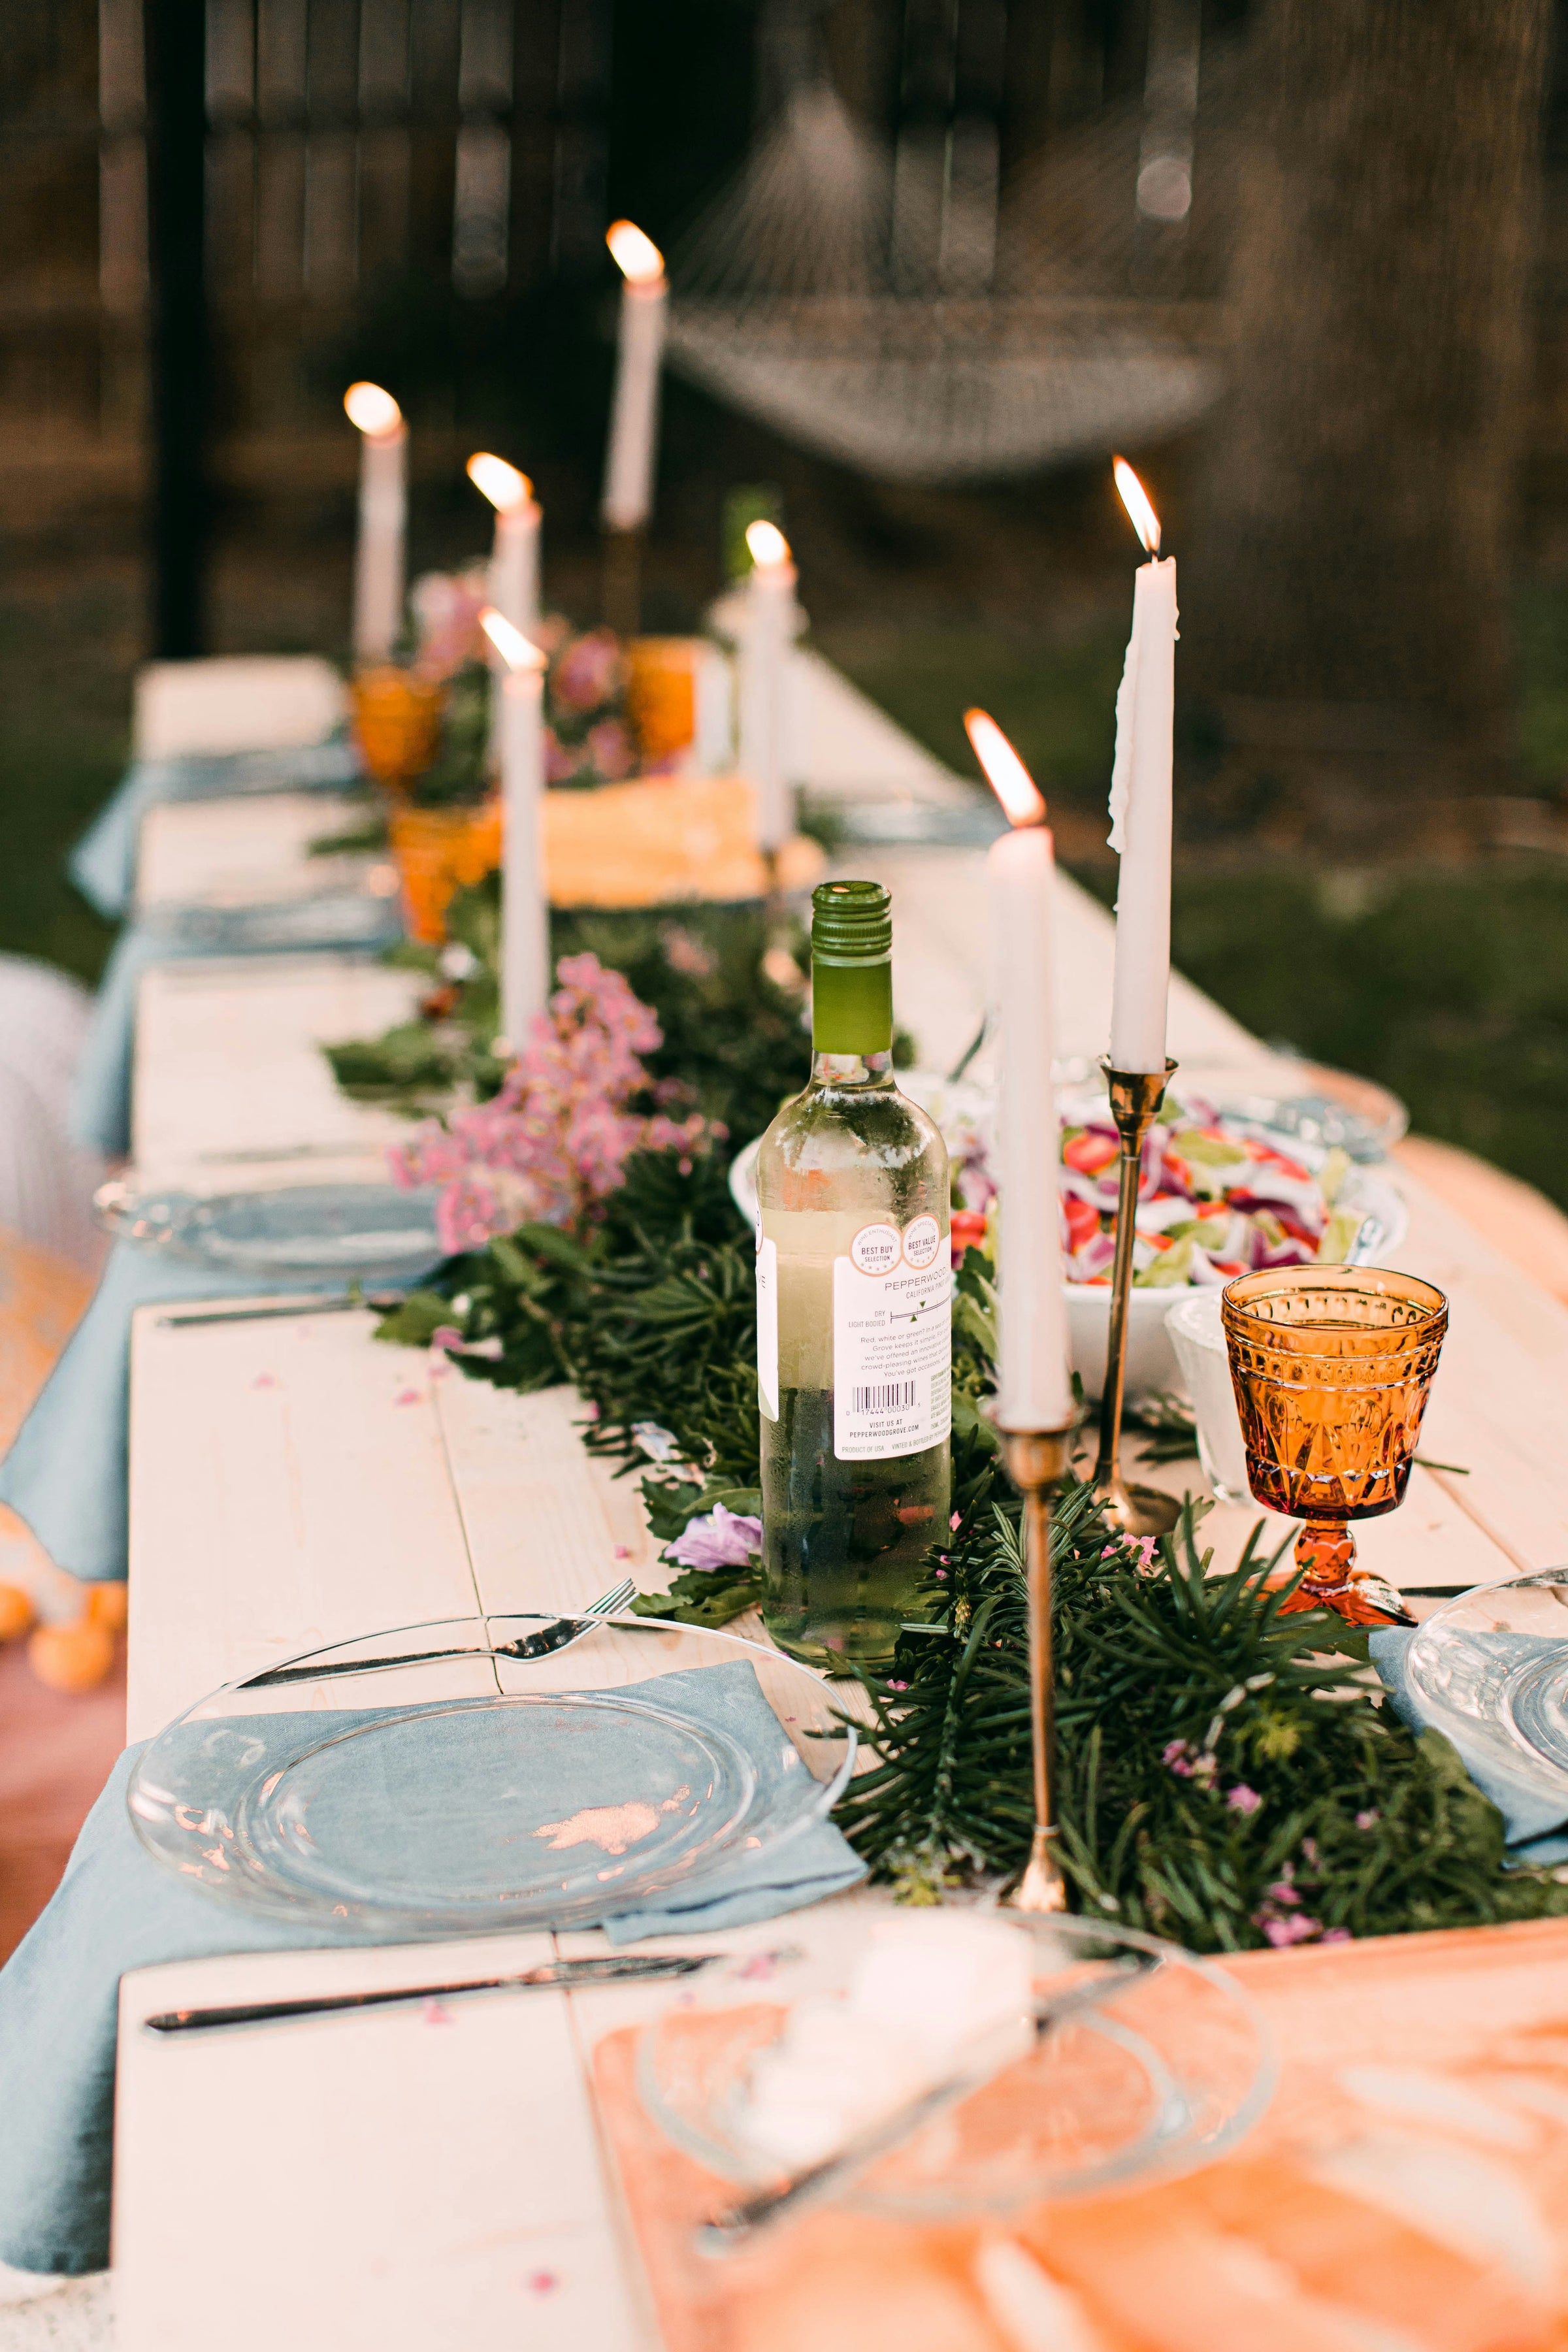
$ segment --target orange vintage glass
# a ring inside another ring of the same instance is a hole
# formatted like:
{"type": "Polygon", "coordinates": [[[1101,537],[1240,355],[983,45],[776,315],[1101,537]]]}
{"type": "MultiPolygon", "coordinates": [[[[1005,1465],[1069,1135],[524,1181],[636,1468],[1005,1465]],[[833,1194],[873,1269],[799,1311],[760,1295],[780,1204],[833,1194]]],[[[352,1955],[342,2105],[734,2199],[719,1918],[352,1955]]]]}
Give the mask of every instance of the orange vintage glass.
{"type": "Polygon", "coordinates": [[[1224,1291],[1222,1311],[1253,1496],[1268,1507],[1303,1521],[1295,1548],[1302,1581],[1284,1605],[1292,1611],[1329,1606],[1356,1623],[1410,1621],[1396,1593],[1356,1565],[1352,1520],[1382,1515],[1402,1503],[1447,1321],[1447,1304],[1441,1291],[1415,1277],[1374,1268],[1309,1265],[1265,1270],[1235,1279],[1224,1291]]]}
{"type": "Polygon", "coordinates": [[[435,761],[447,692],[444,684],[389,663],[363,668],[355,674],[351,687],[354,733],[367,770],[380,782],[393,792],[403,790],[435,761]]]}
{"type": "Polygon", "coordinates": [[[456,889],[477,883],[500,865],[502,846],[502,814],[500,801],[492,799],[476,806],[395,807],[390,820],[390,841],[401,879],[405,919],[411,937],[426,945],[439,945],[446,940],[446,913],[456,889]]]}
{"type": "Polygon", "coordinates": [[[690,747],[696,732],[696,662],[702,650],[700,639],[643,636],[632,639],[627,648],[626,709],[643,766],[651,767],[675,760],[690,747]]]}

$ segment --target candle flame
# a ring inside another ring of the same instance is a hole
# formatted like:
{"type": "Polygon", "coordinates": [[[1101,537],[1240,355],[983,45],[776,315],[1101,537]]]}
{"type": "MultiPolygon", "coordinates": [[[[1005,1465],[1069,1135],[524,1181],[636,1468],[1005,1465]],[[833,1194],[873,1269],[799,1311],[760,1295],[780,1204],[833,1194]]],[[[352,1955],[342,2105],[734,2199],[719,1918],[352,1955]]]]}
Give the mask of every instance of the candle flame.
{"type": "Polygon", "coordinates": [[[1161,541],[1160,520],[1137,475],[1122,457],[1113,458],[1113,475],[1120,496],[1145,551],[1157,557],[1161,541]]]}
{"type": "Polygon", "coordinates": [[[385,438],[398,430],[403,423],[402,413],[396,400],[381,386],[363,381],[350,385],[343,397],[344,409],[352,424],[370,438],[385,438]]]}
{"type": "Polygon", "coordinates": [[[466,469],[469,478],[497,509],[503,512],[511,511],[531,499],[532,486],[529,478],[506,460],[489,453],[475,453],[468,461],[466,469]]]}
{"type": "Polygon", "coordinates": [[[531,669],[542,670],[546,667],[545,656],[518,628],[494,607],[486,607],[480,614],[480,624],[486,635],[512,671],[531,669]]]}
{"type": "Polygon", "coordinates": [[[1043,823],[1047,813],[1047,803],[1029,773],[1002,730],[984,710],[974,708],[964,712],[964,725],[976,757],[1012,825],[1018,828],[1043,823]]]}
{"type": "Polygon", "coordinates": [[[775,566],[791,562],[791,549],[783,533],[770,521],[759,520],[748,524],[745,534],[747,546],[755,566],[775,566]]]}
{"type": "Polygon", "coordinates": [[[626,278],[633,285],[652,285],[664,276],[664,260],[659,249],[634,223],[623,219],[613,223],[606,233],[606,243],[613,257],[626,278]]]}

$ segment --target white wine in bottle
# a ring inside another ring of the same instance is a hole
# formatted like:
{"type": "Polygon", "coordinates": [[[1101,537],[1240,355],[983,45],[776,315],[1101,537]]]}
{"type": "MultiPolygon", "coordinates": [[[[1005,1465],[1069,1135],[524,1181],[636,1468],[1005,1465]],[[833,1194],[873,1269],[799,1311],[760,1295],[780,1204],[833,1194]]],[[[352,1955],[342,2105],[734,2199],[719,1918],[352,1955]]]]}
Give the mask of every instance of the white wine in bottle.
{"type": "Polygon", "coordinates": [[[819,886],[813,905],[813,1074],[804,1092],[783,1107],[763,1138],[758,1161],[758,1314],[765,1623],[790,1654],[824,1667],[886,1664],[912,1606],[925,1552],[945,1534],[950,1506],[951,1334],[950,1180],[946,1147],[931,1118],[897,1089],[891,1066],[890,898],[880,884],[850,880],[819,886]]]}

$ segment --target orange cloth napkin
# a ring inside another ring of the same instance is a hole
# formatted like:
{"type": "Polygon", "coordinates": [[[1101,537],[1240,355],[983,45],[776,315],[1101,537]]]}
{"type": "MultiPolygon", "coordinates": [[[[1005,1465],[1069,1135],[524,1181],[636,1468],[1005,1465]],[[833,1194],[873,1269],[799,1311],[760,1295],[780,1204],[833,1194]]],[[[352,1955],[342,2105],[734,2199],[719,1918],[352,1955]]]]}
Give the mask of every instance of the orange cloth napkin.
{"type": "Polygon", "coordinates": [[[1542,2352],[1568,2342],[1568,1924],[1552,1921],[1240,1958],[1231,1968],[1260,2007],[1280,2056],[1280,2087],[1260,2123],[1234,2153],[1188,2179],[943,2227],[907,2225],[840,2208],[816,2213],[721,2263],[692,2251],[691,2227],[738,2193],[675,2150],[643,2110],[635,2085],[635,2032],[609,2034],[595,2053],[597,2094],[668,2352],[1542,2352]]]}

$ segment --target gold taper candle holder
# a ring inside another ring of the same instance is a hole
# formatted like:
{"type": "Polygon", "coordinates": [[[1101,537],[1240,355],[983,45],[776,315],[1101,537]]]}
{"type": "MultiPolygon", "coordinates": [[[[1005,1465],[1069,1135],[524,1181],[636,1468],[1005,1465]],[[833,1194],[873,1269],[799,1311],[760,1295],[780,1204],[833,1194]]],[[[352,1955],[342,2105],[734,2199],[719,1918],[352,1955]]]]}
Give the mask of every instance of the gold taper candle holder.
{"type": "Polygon", "coordinates": [[[605,527],[603,535],[602,599],[604,622],[618,636],[627,642],[640,634],[641,619],[644,532],[640,527],[626,530],[605,527]]]}
{"type": "Polygon", "coordinates": [[[1054,1686],[1050,1542],[1051,1515],[1055,1494],[1068,1468],[1072,1432],[1068,1427],[1048,1432],[1000,1432],[1001,1443],[1008,1475],[1023,1497],[1031,1714],[1031,1745],[1035,1819],[1030,1855],[1022,1878],[1007,1899],[1012,1906],[1029,1913],[1053,1913],[1067,1909],[1067,1885],[1055,1854],[1056,1827],[1054,1791],[1054,1686]]]}
{"type": "Polygon", "coordinates": [[[1125,1533],[1134,1536],[1163,1534],[1175,1525],[1180,1506],[1155,1488],[1128,1486],[1120,1471],[1120,1447],[1126,1374],[1127,1312],[1132,1271],[1142,1149],[1177,1063],[1168,1058],[1163,1073],[1121,1072],[1103,1061],[1112,1114],[1121,1139],[1118,1205],[1106,1367],[1101,1402],[1100,1444],[1093,1489],[1108,1517],[1125,1533]]]}

